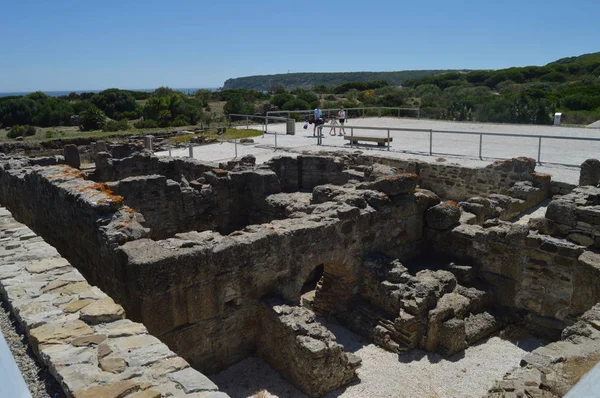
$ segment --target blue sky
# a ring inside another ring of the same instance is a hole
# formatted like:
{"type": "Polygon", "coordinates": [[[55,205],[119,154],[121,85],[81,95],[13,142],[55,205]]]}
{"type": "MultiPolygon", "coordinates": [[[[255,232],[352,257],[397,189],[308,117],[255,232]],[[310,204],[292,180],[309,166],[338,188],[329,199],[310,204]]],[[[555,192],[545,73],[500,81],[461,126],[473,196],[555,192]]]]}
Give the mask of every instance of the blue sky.
{"type": "Polygon", "coordinates": [[[600,0],[543,1],[534,0],[474,1],[467,0],[393,1],[264,1],[148,0],[142,1],[22,0],[16,1],[0,0],[0,92],[15,91],[101,89],[112,87],[127,88],[152,88],[164,85],[177,88],[194,87],[220,87],[227,78],[261,74],[296,72],[377,71],[417,69],[485,68],[492,69],[513,66],[542,65],[562,57],[600,51],[600,0]]]}

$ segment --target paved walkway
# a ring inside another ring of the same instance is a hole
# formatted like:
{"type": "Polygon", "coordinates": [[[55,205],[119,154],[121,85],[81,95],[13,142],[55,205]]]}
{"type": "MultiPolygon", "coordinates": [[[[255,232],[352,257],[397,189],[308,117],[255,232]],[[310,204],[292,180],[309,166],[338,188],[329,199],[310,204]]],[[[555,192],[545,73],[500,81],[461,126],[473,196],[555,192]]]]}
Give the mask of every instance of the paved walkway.
{"type": "MultiPolygon", "coordinates": [[[[317,145],[317,140],[312,133],[312,125],[305,131],[302,123],[296,123],[296,135],[285,135],[285,124],[273,124],[268,126],[270,134],[254,138],[255,144],[237,144],[237,157],[252,153],[260,164],[273,157],[284,154],[293,155],[308,151],[360,151],[401,158],[414,158],[424,161],[435,161],[442,158],[449,162],[458,163],[468,166],[484,166],[497,159],[521,156],[538,157],[538,139],[525,137],[483,137],[482,148],[482,160],[479,159],[479,135],[462,135],[434,133],[432,149],[433,155],[429,155],[429,132],[390,131],[390,135],[393,139],[389,151],[376,145],[362,145],[352,148],[344,137],[328,135],[330,127],[325,125],[322,145],[317,145]]],[[[452,131],[574,137],[600,138],[599,129],[529,125],[490,124],[390,118],[392,117],[350,119],[346,126],[355,126],[353,134],[364,136],[387,136],[387,131],[373,130],[366,127],[379,127],[425,129],[452,131]]],[[[600,152],[600,141],[575,141],[544,138],[542,142],[540,164],[536,171],[553,174],[555,180],[577,184],[579,174],[579,164],[589,158],[597,157],[600,152]]],[[[205,161],[226,161],[234,158],[236,147],[235,143],[223,142],[194,148],[194,157],[205,161]]],[[[172,150],[172,156],[188,156],[188,149],[172,150]]],[[[169,152],[158,152],[158,156],[166,156],[169,152]]],[[[351,133],[350,128],[346,127],[347,136],[351,133]]],[[[251,128],[263,129],[258,125],[251,128]]]]}

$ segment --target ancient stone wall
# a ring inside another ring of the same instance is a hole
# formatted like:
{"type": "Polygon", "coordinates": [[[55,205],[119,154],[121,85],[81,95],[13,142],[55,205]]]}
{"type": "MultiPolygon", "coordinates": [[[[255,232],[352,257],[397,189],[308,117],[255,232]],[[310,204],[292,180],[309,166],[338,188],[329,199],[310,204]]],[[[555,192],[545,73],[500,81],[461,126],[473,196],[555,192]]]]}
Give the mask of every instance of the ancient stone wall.
{"type": "Polygon", "coordinates": [[[16,222],[8,211],[0,207],[0,293],[26,334],[36,357],[45,365],[60,384],[67,397],[166,396],[184,396],[197,397],[204,393],[213,397],[228,397],[223,393],[216,392],[217,386],[179,357],[155,337],[149,335],[144,325],[127,320],[123,308],[98,288],[89,284],[77,270],[54,249],[24,225],[16,222]]]}
{"type": "Polygon", "coordinates": [[[345,183],[350,179],[350,175],[345,171],[345,163],[341,158],[328,156],[300,155],[296,158],[286,157],[280,157],[274,158],[262,165],[261,168],[267,168],[272,170],[277,174],[284,192],[292,192],[300,190],[309,190],[319,185],[328,184],[341,185],[345,183]]]}
{"type": "Polygon", "coordinates": [[[415,195],[401,195],[392,200],[386,196],[376,211],[362,199],[364,208],[349,205],[343,201],[357,203],[357,196],[375,193],[371,191],[358,191],[353,195],[337,195],[337,202],[328,202],[310,205],[302,217],[273,221],[269,224],[251,225],[226,237],[214,232],[194,232],[177,234],[175,238],[157,242],[145,239],[126,243],[120,249],[128,261],[127,269],[131,271],[128,289],[139,299],[130,301],[130,312],[142,318],[150,329],[199,368],[210,372],[224,367],[248,355],[256,347],[253,343],[258,326],[256,322],[257,301],[266,294],[278,294],[295,302],[299,301],[300,291],[306,279],[318,264],[325,264],[326,274],[330,263],[346,267],[345,275],[359,279],[362,254],[373,251],[388,252],[399,259],[413,257],[420,249],[423,214],[428,202],[415,195]]]}
{"type": "Polygon", "coordinates": [[[596,249],[600,248],[600,188],[593,186],[582,186],[575,189],[570,193],[552,201],[549,205],[547,210],[546,217],[553,222],[552,229],[552,233],[565,237],[574,242],[587,247],[591,247],[596,249]]]}
{"type": "Polygon", "coordinates": [[[181,158],[157,157],[148,151],[142,151],[120,159],[113,158],[110,154],[101,152],[96,156],[96,170],[94,174],[93,179],[97,181],[117,181],[128,177],[158,174],[176,181],[181,181],[182,176],[188,181],[192,181],[201,177],[206,172],[218,168],[217,164],[202,162],[195,159],[187,158],[181,158]]]}
{"type": "Polygon", "coordinates": [[[261,305],[260,313],[261,331],[257,340],[258,352],[267,363],[306,394],[312,397],[319,397],[349,383],[357,377],[356,370],[360,365],[361,361],[357,356],[344,352],[343,347],[335,341],[335,336],[315,319],[315,314],[306,308],[288,305],[279,300],[264,300],[261,305]]]}
{"type": "Polygon", "coordinates": [[[600,360],[600,303],[586,312],[574,325],[570,326],[563,331],[561,340],[539,348],[524,356],[521,362],[521,367],[508,373],[503,379],[495,383],[486,396],[488,398],[501,398],[513,396],[557,398],[565,396],[584,374],[594,367],[600,360]]]}
{"type": "Polygon", "coordinates": [[[5,160],[0,162],[0,201],[21,221],[43,236],[77,267],[90,282],[100,286],[119,302],[127,302],[127,279],[123,261],[114,255],[115,248],[127,241],[147,236],[148,231],[139,224],[135,211],[123,205],[123,198],[112,193],[106,185],[84,180],[81,172],[66,165],[42,167],[36,166],[30,167],[27,160],[5,160]]]}
{"type": "Polygon", "coordinates": [[[211,186],[207,185],[201,186],[199,191],[193,188],[168,179],[161,175],[149,175],[151,176],[129,177],[119,181],[106,183],[108,187],[116,194],[124,197],[124,203],[142,215],[144,219],[143,226],[150,228],[149,237],[153,239],[164,239],[172,236],[181,231],[197,231],[212,230],[216,228],[212,211],[216,210],[215,196],[211,186]]]}
{"type": "MultiPolygon", "coordinates": [[[[538,187],[538,178],[532,174],[535,169],[535,160],[528,158],[518,158],[498,161],[483,168],[461,166],[456,164],[448,163],[433,163],[410,160],[384,158],[373,156],[360,155],[356,159],[356,163],[364,165],[371,165],[375,163],[380,163],[394,168],[399,172],[405,172],[418,174],[421,180],[421,187],[435,192],[438,196],[459,201],[466,200],[474,196],[486,196],[490,194],[509,194],[509,189],[518,181],[531,181],[538,187]]],[[[549,180],[541,179],[540,184],[549,184],[549,180]]]]}
{"type": "Polygon", "coordinates": [[[429,230],[425,233],[434,248],[461,260],[476,267],[478,276],[487,282],[492,286],[496,303],[502,306],[524,310],[528,315],[530,321],[540,327],[539,332],[546,331],[551,337],[559,334],[562,329],[600,300],[600,270],[593,258],[593,253],[585,251],[585,247],[560,239],[529,230],[528,225],[517,225],[497,221],[483,226],[462,224],[449,232],[436,232],[429,230]]]}

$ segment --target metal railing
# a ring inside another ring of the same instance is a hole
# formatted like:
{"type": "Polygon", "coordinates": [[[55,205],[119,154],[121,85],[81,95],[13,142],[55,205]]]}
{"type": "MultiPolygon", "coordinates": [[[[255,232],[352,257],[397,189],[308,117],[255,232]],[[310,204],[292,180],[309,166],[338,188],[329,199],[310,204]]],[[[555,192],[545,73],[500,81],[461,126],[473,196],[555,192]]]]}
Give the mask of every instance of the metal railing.
{"type": "MultiPolygon", "coordinates": [[[[381,106],[377,107],[365,107],[343,108],[346,112],[347,117],[350,117],[350,111],[359,111],[359,118],[361,110],[363,119],[368,111],[373,111],[377,110],[377,117],[381,118],[384,110],[392,110],[397,111],[398,118],[400,115],[400,111],[410,111],[417,112],[417,119],[420,119],[420,108],[394,107],[389,107],[381,106]]],[[[289,120],[291,114],[304,115],[310,115],[314,113],[314,110],[297,110],[295,111],[270,111],[266,112],[266,117],[270,118],[270,115],[278,115],[283,114],[287,115],[289,120]]],[[[337,113],[340,108],[329,108],[320,110],[324,113],[330,114],[333,112],[337,113]]],[[[265,126],[265,130],[267,133],[268,125],[268,120],[265,126]]]]}
{"type": "Polygon", "coordinates": [[[262,127],[263,125],[263,133],[265,133],[268,125],[268,120],[278,120],[286,122],[291,119],[288,117],[266,116],[258,115],[236,114],[229,114],[227,115],[230,127],[232,124],[232,117],[236,117],[244,119],[245,117],[246,124],[246,128],[249,129],[249,121],[255,119],[259,119],[263,120],[262,127]]]}
{"type": "MultiPolygon", "coordinates": [[[[358,126],[346,125],[342,128],[350,130],[350,147],[352,148],[360,138],[354,139],[354,130],[364,130],[387,131],[387,150],[390,151],[390,140],[392,131],[414,132],[421,132],[429,134],[429,156],[433,155],[433,140],[434,134],[469,135],[479,136],[479,146],[478,151],[479,159],[483,160],[482,152],[483,150],[483,136],[494,137],[506,137],[529,138],[533,138],[538,140],[537,147],[537,163],[541,165],[541,160],[542,140],[568,140],[581,141],[600,142],[600,138],[560,136],[539,135],[508,133],[474,132],[426,129],[408,128],[382,127],[358,126]]],[[[328,126],[319,126],[319,132],[317,142],[318,145],[322,145],[322,128],[328,126]]],[[[567,164],[565,165],[579,166],[579,164],[567,164]]]]}

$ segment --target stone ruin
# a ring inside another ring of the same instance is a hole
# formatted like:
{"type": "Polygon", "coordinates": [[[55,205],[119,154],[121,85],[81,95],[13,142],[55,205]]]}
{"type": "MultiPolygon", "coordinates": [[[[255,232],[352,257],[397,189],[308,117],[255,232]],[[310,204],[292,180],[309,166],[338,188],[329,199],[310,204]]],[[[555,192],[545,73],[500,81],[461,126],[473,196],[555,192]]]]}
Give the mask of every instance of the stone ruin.
{"type": "MultiPolygon", "coordinates": [[[[0,155],[0,203],[59,252],[82,276],[66,280],[52,268],[28,299],[47,303],[47,293],[60,286],[52,305],[40,304],[30,317],[20,316],[34,347],[69,396],[92,396],[103,389],[127,388],[165,395],[226,396],[200,373],[212,374],[256,354],[307,395],[318,397],[354,381],[361,359],[343,348],[320,319],[332,319],[386,349],[401,354],[416,348],[449,356],[515,322],[554,342],[524,357],[522,367],[497,383],[488,393],[491,398],[521,393],[560,396],[578,381],[565,371],[570,360],[589,370],[600,358],[600,217],[599,161],[588,161],[582,169],[583,187],[553,182],[550,175],[536,173],[534,159],[520,158],[499,161],[482,168],[353,154],[280,156],[258,166],[252,156],[221,164],[181,158],[157,157],[148,152],[125,149],[124,157],[98,151],[94,169],[83,172],[66,164],[64,157],[30,158],[0,155]],[[89,326],[122,320],[125,315],[151,334],[134,344],[154,346],[141,362],[114,356],[108,372],[99,363],[108,351],[124,350],[114,341],[124,335],[105,332],[113,326],[89,326]],[[525,212],[549,200],[545,217],[521,219],[525,212]],[[84,281],[99,288],[97,295],[84,294],[71,285],[84,281]],[[88,347],[65,364],[63,350],[76,350],[77,344],[88,347]],[[70,319],[55,314],[53,308],[68,308],[70,319]],[[66,333],[75,321],[81,333],[66,333]],[[155,376],[157,365],[169,378],[155,376]],[[93,301],[107,296],[102,306],[93,301]],[[179,365],[163,365],[167,359],[179,365]]],[[[21,304],[7,286],[18,286],[0,269],[0,288],[18,312],[21,304]]],[[[68,158],[79,160],[69,147],[68,158]]]]}

